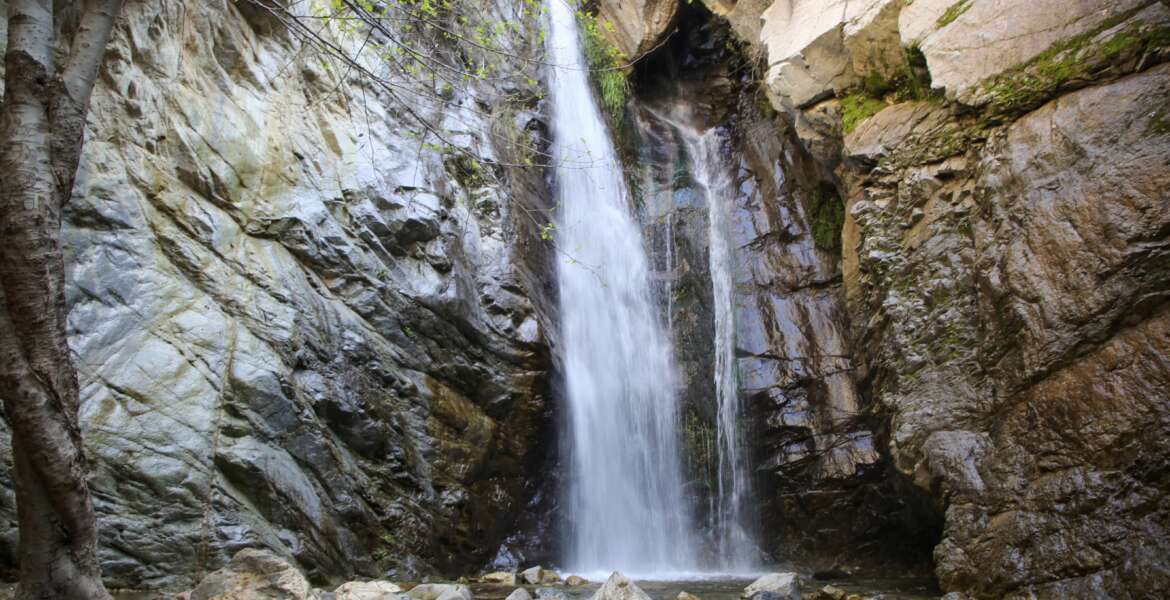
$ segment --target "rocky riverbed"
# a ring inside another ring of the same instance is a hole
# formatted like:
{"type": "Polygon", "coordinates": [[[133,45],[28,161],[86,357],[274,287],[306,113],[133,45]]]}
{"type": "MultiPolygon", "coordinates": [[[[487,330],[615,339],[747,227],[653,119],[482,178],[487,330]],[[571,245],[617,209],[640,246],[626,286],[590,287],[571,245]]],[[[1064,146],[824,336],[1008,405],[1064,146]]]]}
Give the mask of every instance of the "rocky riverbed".
{"type": "Polygon", "coordinates": [[[226,567],[205,577],[192,591],[163,596],[155,592],[116,591],[117,600],[169,599],[174,600],[561,600],[924,600],[941,597],[932,581],[917,579],[874,579],[782,571],[751,577],[713,576],[682,581],[632,581],[615,571],[606,581],[588,581],[573,575],[563,576],[555,571],[534,567],[521,572],[501,572],[450,582],[427,582],[373,580],[349,582],[328,588],[314,587],[297,568],[278,556],[261,550],[245,550],[236,555],[226,567]]]}

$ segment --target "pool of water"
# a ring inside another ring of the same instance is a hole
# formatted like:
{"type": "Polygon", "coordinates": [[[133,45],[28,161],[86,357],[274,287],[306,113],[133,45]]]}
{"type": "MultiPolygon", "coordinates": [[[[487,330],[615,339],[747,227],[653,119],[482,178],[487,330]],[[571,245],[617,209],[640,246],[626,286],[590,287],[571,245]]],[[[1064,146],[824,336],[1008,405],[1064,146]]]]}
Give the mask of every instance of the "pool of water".
{"type": "MultiPolygon", "coordinates": [[[[830,584],[849,593],[860,594],[868,598],[879,596],[884,600],[937,600],[942,595],[932,580],[904,578],[892,579],[854,578],[819,581],[809,577],[801,577],[801,592],[808,593],[830,584]]],[[[636,584],[655,600],[674,600],[679,593],[685,591],[704,600],[738,600],[743,590],[755,578],[721,578],[708,576],[704,578],[688,578],[684,580],[666,581],[635,580],[636,584]]],[[[469,584],[476,600],[502,600],[518,586],[483,584],[469,584]]],[[[548,587],[563,592],[572,600],[587,600],[600,586],[600,582],[592,582],[587,585],[578,587],[558,586],[525,586],[535,598],[537,588],[548,587]]]]}

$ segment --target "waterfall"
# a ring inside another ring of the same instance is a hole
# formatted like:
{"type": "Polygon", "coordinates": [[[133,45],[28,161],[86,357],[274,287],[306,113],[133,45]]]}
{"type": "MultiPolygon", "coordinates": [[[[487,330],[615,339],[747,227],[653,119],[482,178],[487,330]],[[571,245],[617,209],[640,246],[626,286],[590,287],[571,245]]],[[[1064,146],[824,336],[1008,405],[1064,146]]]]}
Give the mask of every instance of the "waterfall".
{"type": "MultiPolygon", "coordinates": [[[[735,297],[735,247],[732,218],[738,190],[720,128],[702,129],[697,124],[703,120],[686,101],[676,100],[665,105],[641,105],[642,113],[669,127],[682,155],[686,157],[691,183],[703,194],[707,207],[708,268],[712,293],[713,340],[712,350],[715,391],[715,456],[713,489],[708,502],[708,528],[714,543],[714,560],[708,567],[725,573],[751,574],[761,566],[762,554],[754,536],[758,529],[758,516],[752,504],[752,479],[742,404],[740,399],[736,350],[735,297]]],[[[669,257],[673,252],[669,240],[665,251],[669,257]]],[[[666,216],[669,224],[673,217],[673,211],[666,216]]]]}
{"type": "Polygon", "coordinates": [[[679,445],[679,416],[669,341],[651,297],[649,261],[615,151],[588,82],[574,10],[563,0],[551,0],[548,51],[551,63],[550,88],[558,218],[556,228],[562,333],[562,353],[567,392],[568,465],[566,567],[577,573],[607,575],[613,568],[643,578],[660,578],[696,570],[699,543],[683,481],[679,445]]]}
{"type": "Polygon", "coordinates": [[[754,519],[748,505],[750,501],[750,473],[741,423],[742,408],[739,395],[735,340],[734,262],[730,209],[737,192],[723,153],[718,130],[712,129],[700,134],[690,128],[678,127],[691,162],[692,175],[697,185],[704,189],[708,208],[709,271],[713,288],[714,338],[714,373],[716,396],[717,487],[710,518],[721,569],[744,572],[752,567],[755,546],[748,532],[753,530],[754,519]]]}

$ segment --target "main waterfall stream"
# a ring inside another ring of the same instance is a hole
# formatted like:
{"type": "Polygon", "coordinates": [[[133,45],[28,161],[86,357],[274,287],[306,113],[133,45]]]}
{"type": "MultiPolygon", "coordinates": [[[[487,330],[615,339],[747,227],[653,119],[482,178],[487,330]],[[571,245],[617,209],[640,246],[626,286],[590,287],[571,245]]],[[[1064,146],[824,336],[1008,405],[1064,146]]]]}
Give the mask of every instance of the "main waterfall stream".
{"type": "Polygon", "coordinates": [[[691,500],[684,490],[679,447],[678,410],[669,341],[651,297],[649,261],[615,151],[589,83],[573,8],[563,0],[551,0],[548,52],[551,61],[552,151],[556,166],[558,269],[565,374],[568,400],[567,430],[569,459],[567,515],[566,567],[574,572],[603,577],[616,568],[633,577],[664,579],[699,572],[698,556],[701,543],[692,517],[691,500]]]}

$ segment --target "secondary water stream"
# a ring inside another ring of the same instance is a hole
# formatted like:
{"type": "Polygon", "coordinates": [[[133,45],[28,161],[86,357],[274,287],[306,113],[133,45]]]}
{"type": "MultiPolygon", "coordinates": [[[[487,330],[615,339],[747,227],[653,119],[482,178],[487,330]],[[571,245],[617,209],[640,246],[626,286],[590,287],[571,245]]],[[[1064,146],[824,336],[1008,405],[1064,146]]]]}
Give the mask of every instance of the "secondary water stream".
{"type": "Polygon", "coordinates": [[[714,373],[716,396],[717,487],[710,516],[711,530],[715,538],[720,570],[732,572],[750,572],[755,565],[755,545],[750,535],[754,522],[749,505],[751,488],[749,468],[739,392],[735,342],[734,251],[731,233],[731,212],[736,190],[721,148],[721,138],[718,130],[713,128],[703,132],[675,123],[690,160],[692,174],[697,185],[703,188],[708,206],[708,239],[709,271],[713,288],[714,344],[714,373]]]}

